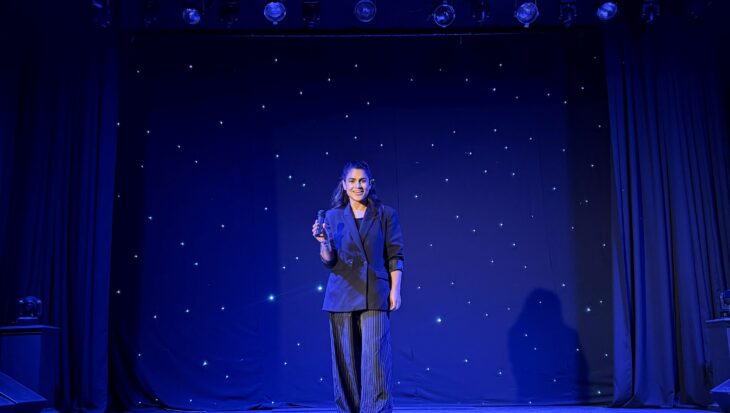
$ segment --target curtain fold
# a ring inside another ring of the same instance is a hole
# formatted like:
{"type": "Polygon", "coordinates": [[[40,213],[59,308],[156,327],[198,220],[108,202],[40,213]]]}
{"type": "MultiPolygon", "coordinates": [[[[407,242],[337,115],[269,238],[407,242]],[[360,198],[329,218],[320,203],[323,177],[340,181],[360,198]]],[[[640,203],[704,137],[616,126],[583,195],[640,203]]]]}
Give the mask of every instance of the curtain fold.
{"type": "Polygon", "coordinates": [[[108,380],[108,311],[111,226],[116,148],[117,60],[114,32],[97,29],[91,25],[90,8],[84,3],[47,4],[41,9],[17,0],[8,5],[13,17],[1,42],[9,44],[8,60],[3,64],[0,94],[4,115],[0,117],[1,160],[0,215],[0,261],[4,288],[0,288],[0,317],[4,325],[12,322],[17,315],[15,304],[20,296],[33,295],[43,299],[43,323],[61,327],[60,364],[55,407],[63,411],[103,412],[107,406],[108,380]]]}
{"type": "Polygon", "coordinates": [[[712,379],[709,366],[708,337],[704,322],[716,314],[713,306],[720,291],[728,286],[730,263],[729,235],[730,199],[728,192],[728,143],[715,63],[709,59],[715,51],[699,29],[677,22],[649,30],[618,26],[606,30],[606,66],[611,128],[613,175],[613,251],[615,358],[614,406],[648,406],[709,405],[712,379]]]}

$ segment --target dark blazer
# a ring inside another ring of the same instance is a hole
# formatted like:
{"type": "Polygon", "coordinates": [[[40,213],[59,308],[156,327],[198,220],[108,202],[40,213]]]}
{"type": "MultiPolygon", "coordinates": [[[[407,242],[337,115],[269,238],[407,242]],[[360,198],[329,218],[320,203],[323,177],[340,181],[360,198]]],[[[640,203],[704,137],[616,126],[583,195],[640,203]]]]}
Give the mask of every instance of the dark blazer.
{"type": "Polygon", "coordinates": [[[403,270],[403,239],[398,217],[396,211],[391,207],[382,204],[380,212],[370,199],[358,232],[351,205],[331,209],[326,212],[325,221],[332,231],[330,240],[334,255],[333,261],[323,263],[330,271],[322,310],[334,312],[348,312],[360,310],[389,310],[390,271],[403,270]]]}

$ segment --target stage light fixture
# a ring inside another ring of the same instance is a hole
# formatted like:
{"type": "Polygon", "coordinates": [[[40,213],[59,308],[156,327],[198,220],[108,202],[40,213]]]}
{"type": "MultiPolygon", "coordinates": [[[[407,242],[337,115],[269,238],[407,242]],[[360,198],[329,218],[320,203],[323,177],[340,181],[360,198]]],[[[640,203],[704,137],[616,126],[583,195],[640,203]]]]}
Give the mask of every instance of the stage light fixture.
{"type": "Polygon", "coordinates": [[[612,19],[617,15],[618,11],[618,6],[617,2],[613,1],[601,1],[596,10],[596,14],[598,18],[602,21],[608,21],[612,19]]]}
{"type": "Polygon", "coordinates": [[[724,290],[720,292],[720,305],[721,317],[725,318],[730,317],[730,290],[724,290]]]}
{"type": "Polygon", "coordinates": [[[445,28],[449,26],[454,22],[456,15],[454,7],[446,0],[443,1],[443,2],[437,5],[434,9],[432,13],[432,18],[435,23],[440,27],[445,28]]]}
{"type": "Polygon", "coordinates": [[[141,19],[144,27],[149,27],[153,25],[157,20],[159,15],[159,2],[156,0],[142,0],[140,7],[141,19]]]}
{"type": "Polygon", "coordinates": [[[487,0],[471,0],[470,5],[472,13],[472,16],[476,23],[481,24],[485,23],[489,15],[489,8],[487,0]]]}
{"type": "Polygon", "coordinates": [[[645,23],[650,24],[654,22],[656,18],[660,15],[660,5],[658,0],[644,0],[642,6],[642,18],[645,23]]]}
{"type": "Polygon", "coordinates": [[[559,19],[563,24],[566,28],[571,26],[575,20],[576,14],[576,0],[560,0],[560,12],[559,19]]]}
{"type": "Polygon", "coordinates": [[[371,0],[359,0],[356,4],[354,9],[354,13],[357,19],[361,22],[365,23],[369,22],[373,20],[375,16],[377,11],[375,2],[371,0]]]}
{"type": "Polygon", "coordinates": [[[106,28],[110,26],[112,21],[112,12],[110,2],[109,0],[92,0],[91,2],[93,13],[93,21],[95,25],[102,28],[106,28]]]}
{"type": "Polygon", "coordinates": [[[276,25],[285,18],[286,14],[286,9],[285,5],[281,2],[275,1],[271,1],[266,3],[264,7],[264,16],[274,25],[276,25]]]}
{"type": "Polygon", "coordinates": [[[302,17],[305,24],[308,28],[312,28],[319,22],[320,18],[320,0],[304,0],[302,3],[302,17]]]}
{"type": "Polygon", "coordinates": [[[200,22],[202,18],[202,14],[200,10],[193,8],[187,8],[183,10],[182,17],[184,22],[189,25],[195,25],[200,22]]]}
{"type": "Polygon", "coordinates": [[[183,7],[182,18],[185,23],[189,25],[197,25],[201,21],[205,14],[206,10],[210,5],[210,0],[183,0],[183,7]]]}
{"type": "Polygon", "coordinates": [[[515,11],[514,16],[525,28],[529,28],[530,24],[535,22],[539,16],[539,10],[537,5],[535,1],[526,1],[521,4],[515,11]]]}
{"type": "Polygon", "coordinates": [[[39,324],[39,319],[42,314],[42,301],[36,297],[32,296],[28,296],[18,301],[19,309],[19,316],[15,324],[21,325],[39,324]]]}
{"type": "Polygon", "coordinates": [[[220,4],[220,8],[219,15],[221,21],[228,27],[230,27],[238,21],[240,16],[240,4],[239,0],[222,0],[220,4]]]}

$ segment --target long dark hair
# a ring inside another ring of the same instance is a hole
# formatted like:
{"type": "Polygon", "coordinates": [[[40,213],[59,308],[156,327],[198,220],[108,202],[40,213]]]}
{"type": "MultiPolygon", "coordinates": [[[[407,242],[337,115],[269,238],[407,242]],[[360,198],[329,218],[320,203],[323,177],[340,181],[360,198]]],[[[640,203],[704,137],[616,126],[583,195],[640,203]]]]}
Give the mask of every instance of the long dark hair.
{"type": "Polygon", "coordinates": [[[368,194],[368,199],[370,199],[376,207],[379,214],[382,207],[382,202],[377,195],[371,168],[365,161],[350,161],[344,165],[340,178],[332,195],[332,207],[337,208],[346,206],[349,202],[349,198],[341,183],[346,179],[349,172],[353,169],[360,169],[364,171],[370,181],[370,188],[368,194]]]}

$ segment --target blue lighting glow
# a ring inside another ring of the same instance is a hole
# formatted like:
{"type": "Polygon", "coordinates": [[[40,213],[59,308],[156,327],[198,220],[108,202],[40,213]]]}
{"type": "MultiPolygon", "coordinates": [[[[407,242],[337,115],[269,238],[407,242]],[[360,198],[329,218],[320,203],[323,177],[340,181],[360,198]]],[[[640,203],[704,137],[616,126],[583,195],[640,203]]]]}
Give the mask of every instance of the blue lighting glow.
{"type": "Polygon", "coordinates": [[[616,2],[609,1],[603,3],[597,8],[596,13],[597,17],[602,21],[606,21],[610,20],[615,17],[618,11],[618,7],[616,2]]]}
{"type": "Polygon", "coordinates": [[[370,0],[359,0],[356,4],[354,9],[354,13],[357,19],[362,22],[366,23],[371,21],[374,19],[376,12],[376,6],[374,1],[370,0]]]}
{"type": "Polygon", "coordinates": [[[201,20],[202,16],[200,10],[193,8],[185,8],[182,13],[182,17],[185,23],[189,25],[194,25],[198,24],[201,20]]]}
{"type": "Polygon", "coordinates": [[[446,28],[454,22],[456,15],[454,8],[445,1],[444,3],[437,6],[434,10],[432,14],[433,19],[436,24],[441,27],[446,28]]]}
{"type": "Polygon", "coordinates": [[[539,11],[536,3],[532,2],[523,2],[518,8],[515,12],[514,16],[526,29],[531,24],[536,21],[539,15],[539,11]]]}
{"type": "Polygon", "coordinates": [[[264,8],[264,16],[275,25],[284,19],[286,15],[286,8],[282,2],[273,1],[266,4],[264,8]]]}

